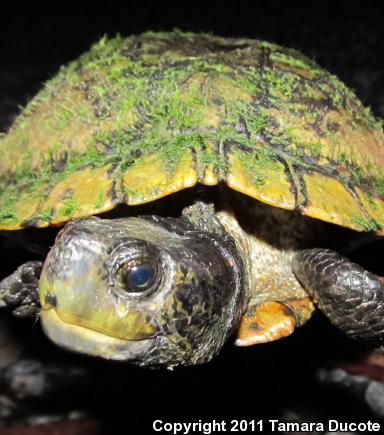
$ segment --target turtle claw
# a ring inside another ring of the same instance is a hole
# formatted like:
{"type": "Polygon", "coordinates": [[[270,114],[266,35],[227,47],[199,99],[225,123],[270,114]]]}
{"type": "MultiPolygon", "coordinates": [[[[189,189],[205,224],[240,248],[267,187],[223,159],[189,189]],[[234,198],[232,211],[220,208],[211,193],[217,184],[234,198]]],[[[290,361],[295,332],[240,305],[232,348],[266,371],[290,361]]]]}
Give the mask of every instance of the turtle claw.
{"type": "Polygon", "coordinates": [[[42,261],[30,261],[17,268],[16,271],[7,277],[0,281],[0,307],[9,307],[14,315],[18,317],[36,317],[39,311],[38,288],[38,284],[42,266],[42,261]]]}
{"type": "Polygon", "coordinates": [[[255,305],[251,305],[241,319],[235,343],[238,346],[249,346],[274,341],[283,337],[289,336],[295,329],[298,323],[297,317],[295,311],[287,305],[281,302],[273,301],[269,301],[255,305]]]}

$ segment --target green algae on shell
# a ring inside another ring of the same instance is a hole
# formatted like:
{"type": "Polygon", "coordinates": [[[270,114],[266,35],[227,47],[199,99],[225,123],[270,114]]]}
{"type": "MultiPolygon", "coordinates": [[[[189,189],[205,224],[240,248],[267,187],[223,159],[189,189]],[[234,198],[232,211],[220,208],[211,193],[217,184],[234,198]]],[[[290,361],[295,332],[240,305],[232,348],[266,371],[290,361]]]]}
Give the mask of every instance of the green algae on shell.
{"type": "Polygon", "coordinates": [[[77,60],[64,67],[23,110],[8,133],[0,138],[2,157],[0,164],[0,229],[16,229],[28,225],[41,227],[109,210],[119,203],[138,204],[151,201],[198,183],[213,185],[223,181],[233,188],[273,206],[298,210],[304,214],[358,230],[381,232],[384,227],[383,187],[384,135],[382,126],[360,102],[353,93],[335,77],[298,52],[261,41],[218,37],[176,31],[167,33],[148,33],[129,37],[103,38],[77,60]]]}

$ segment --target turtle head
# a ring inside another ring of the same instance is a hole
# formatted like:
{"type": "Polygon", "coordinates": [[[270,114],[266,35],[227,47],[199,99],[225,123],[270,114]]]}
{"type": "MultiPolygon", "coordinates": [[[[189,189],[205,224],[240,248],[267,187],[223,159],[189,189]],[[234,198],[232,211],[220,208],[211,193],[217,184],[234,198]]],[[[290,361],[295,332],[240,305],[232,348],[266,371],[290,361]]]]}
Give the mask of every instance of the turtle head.
{"type": "Polygon", "coordinates": [[[60,346],[75,351],[109,359],[133,361],[141,365],[161,365],[168,366],[198,364],[209,360],[218,352],[225,340],[237,325],[242,309],[242,281],[241,264],[232,241],[208,232],[199,230],[184,218],[134,217],[110,220],[91,217],[69,222],[60,232],[45,262],[39,284],[42,326],[49,337],[60,346]]]}

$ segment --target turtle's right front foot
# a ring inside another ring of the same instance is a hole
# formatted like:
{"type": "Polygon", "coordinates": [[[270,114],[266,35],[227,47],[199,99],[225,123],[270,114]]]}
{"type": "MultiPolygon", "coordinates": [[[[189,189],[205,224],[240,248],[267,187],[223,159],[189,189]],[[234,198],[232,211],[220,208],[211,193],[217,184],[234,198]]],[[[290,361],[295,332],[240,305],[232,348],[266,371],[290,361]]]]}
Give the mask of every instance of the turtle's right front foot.
{"type": "Polygon", "coordinates": [[[16,269],[16,271],[0,282],[0,307],[8,306],[16,317],[37,317],[39,310],[38,285],[42,267],[42,261],[29,261],[16,269]]]}

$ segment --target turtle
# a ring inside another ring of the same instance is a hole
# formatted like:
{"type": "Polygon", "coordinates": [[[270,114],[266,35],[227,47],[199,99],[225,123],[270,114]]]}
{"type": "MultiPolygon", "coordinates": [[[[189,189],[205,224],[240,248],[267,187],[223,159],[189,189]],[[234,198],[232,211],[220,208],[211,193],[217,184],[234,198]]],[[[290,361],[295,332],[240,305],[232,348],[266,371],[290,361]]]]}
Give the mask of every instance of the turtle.
{"type": "Polygon", "coordinates": [[[104,37],[76,60],[63,67],[25,107],[7,133],[1,137],[0,228],[5,235],[25,235],[34,227],[39,240],[49,228],[58,235],[44,260],[24,263],[0,283],[1,304],[11,308],[16,316],[38,316],[46,335],[57,345],[74,352],[151,367],[172,367],[209,362],[232,336],[239,347],[269,342],[289,335],[308,320],[317,306],[335,325],[349,335],[381,351],[384,334],[383,279],[346,258],[352,248],[384,235],[384,126],[343,82],[297,51],[264,41],[176,31],[151,32],[130,36],[104,37]]]}

